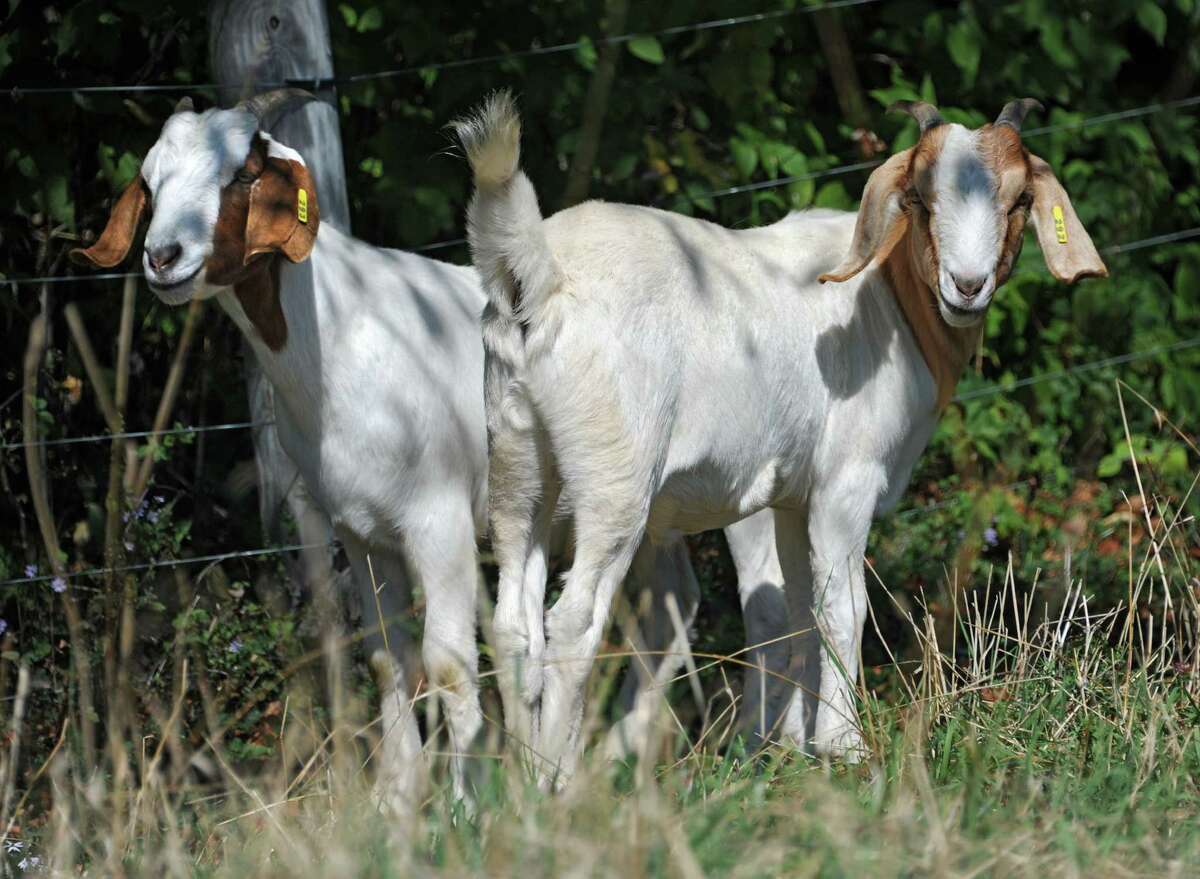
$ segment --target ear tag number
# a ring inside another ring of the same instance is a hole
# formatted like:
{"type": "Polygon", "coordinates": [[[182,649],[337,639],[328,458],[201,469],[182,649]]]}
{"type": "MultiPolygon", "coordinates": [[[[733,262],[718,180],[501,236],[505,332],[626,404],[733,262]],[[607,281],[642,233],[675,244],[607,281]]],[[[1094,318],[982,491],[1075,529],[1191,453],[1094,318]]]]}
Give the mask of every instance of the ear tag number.
{"type": "Polygon", "coordinates": [[[1052,209],[1056,238],[1059,244],[1068,244],[1068,239],[1063,210],[1060,205],[1054,205],[1052,209]]]}
{"type": "MultiPolygon", "coordinates": [[[[297,193],[297,215],[299,222],[307,224],[308,220],[308,198],[306,189],[300,188],[297,193]]],[[[1056,217],[1061,217],[1061,212],[1056,207],[1056,217]]],[[[1065,241],[1065,236],[1060,239],[1065,241]]]]}

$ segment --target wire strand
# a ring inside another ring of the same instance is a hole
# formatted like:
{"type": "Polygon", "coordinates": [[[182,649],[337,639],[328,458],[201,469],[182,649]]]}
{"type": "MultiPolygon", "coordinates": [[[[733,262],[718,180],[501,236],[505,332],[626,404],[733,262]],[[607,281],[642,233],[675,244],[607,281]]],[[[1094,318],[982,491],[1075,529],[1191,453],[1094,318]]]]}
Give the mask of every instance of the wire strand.
{"type": "MultiPolygon", "coordinates": [[[[317,91],[340,85],[347,85],[437,71],[459,69],[523,58],[552,55],[577,50],[589,45],[625,44],[641,37],[665,37],[755,23],[828,10],[873,5],[883,0],[832,0],[821,5],[758,13],[675,26],[649,32],[636,32],[588,40],[584,39],[542,47],[457,60],[342,76],[299,78],[255,83],[256,88],[262,89],[289,86],[302,86],[317,91]]],[[[227,87],[219,83],[166,83],[131,85],[32,86],[28,87],[13,86],[7,90],[13,98],[28,95],[52,95],[76,93],[167,93],[183,91],[219,91],[227,87]]]]}
{"type": "Polygon", "coordinates": [[[1173,344],[1163,345],[1137,352],[1131,352],[1078,365],[1073,367],[967,392],[953,397],[953,402],[963,402],[1003,394],[1049,381],[1057,381],[1082,373],[1135,362],[1157,356],[1200,346],[1200,335],[1173,344]]]}
{"type": "Polygon", "coordinates": [[[296,544],[285,546],[236,551],[181,559],[169,559],[118,567],[96,568],[74,572],[64,572],[60,574],[49,574],[23,578],[17,578],[0,581],[0,588],[28,584],[50,582],[60,577],[64,580],[68,579],[99,576],[116,573],[125,573],[183,566],[202,563],[214,563],[223,561],[279,554],[315,548],[334,547],[338,545],[336,541],[329,543],[296,544]]]}
{"type": "Polygon", "coordinates": [[[273,426],[275,421],[249,421],[187,427],[181,427],[159,430],[110,433],[55,439],[39,440],[31,443],[19,442],[0,444],[0,451],[4,451],[34,447],[50,447],[95,442],[105,442],[118,439],[139,438],[226,431],[273,426]]]}

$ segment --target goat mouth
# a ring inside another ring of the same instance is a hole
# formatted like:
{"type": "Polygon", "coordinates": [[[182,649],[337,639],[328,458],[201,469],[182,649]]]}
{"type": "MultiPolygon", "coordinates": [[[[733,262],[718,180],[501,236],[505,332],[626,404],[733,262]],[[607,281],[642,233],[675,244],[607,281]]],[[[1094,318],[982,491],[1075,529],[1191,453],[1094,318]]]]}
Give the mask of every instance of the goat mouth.
{"type": "Polygon", "coordinates": [[[983,309],[964,308],[949,301],[945,296],[941,296],[941,301],[944,308],[949,312],[957,317],[968,319],[978,318],[983,309]]]}
{"type": "Polygon", "coordinates": [[[161,284],[148,279],[148,284],[153,292],[161,298],[168,299],[175,299],[179,293],[184,292],[191,284],[199,274],[203,266],[201,266],[186,277],[178,281],[167,284],[161,284]]]}
{"type": "Polygon", "coordinates": [[[965,308],[951,302],[944,296],[938,296],[943,319],[952,326],[961,327],[973,326],[982,319],[985,308],[965,308]]]}

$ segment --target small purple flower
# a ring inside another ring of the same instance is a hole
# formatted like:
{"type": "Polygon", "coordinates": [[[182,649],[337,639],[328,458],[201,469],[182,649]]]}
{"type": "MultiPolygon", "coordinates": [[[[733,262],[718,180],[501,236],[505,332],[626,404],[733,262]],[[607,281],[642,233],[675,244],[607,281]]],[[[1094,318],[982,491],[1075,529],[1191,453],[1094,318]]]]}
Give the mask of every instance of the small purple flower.
{"type": "Polygon", "coordinates": [[[51,583],[51,587],[54,592],[60,594],[66,591],[67,587],[66,579],[61,576],[55,576],[51,583]]]}
{"type": "Polygon", "coordinates": [[[8,624],[6,620],[0,618],[0,635],[2,635],[6,632],[8,628],[8,624]]]}
{"type": "Polygon", "coordinates": [[[235,637],[228,645],[228,652],[232,654],[239,654],[243,648],[243,644],[241,640],[235,637]]]}
{"type": "Polygon", "coordinates": [[[38,566],[35,564],[27,564],[24,569],[24,573],[27,578],[31,578],[38,575],[38,566]]]}
{"type": "Polygon", "coordinates": [[[132,552],[134,548],[134,543],[127,541],[124,542],[124,547],[127,552],[132,552]]]}
{"type": "Polygon", "coordinates": [[[154,495],[153,499],[155,503],[161,506],[165,503],[165,498],[161,495],[154,495]]]}
{"type": "Polygon", "coordinates": [[[157,523],[160,514],[156,511],[152,511],[147,514],[147,520],[152,524],[157,523]]]}
{"type": "Polygon", "coordinates": [[[998,543],[998,531],[993,527],[989,527],[984,530],[983,535],[984,542],[989,546],[995,547],[998,543]]]}

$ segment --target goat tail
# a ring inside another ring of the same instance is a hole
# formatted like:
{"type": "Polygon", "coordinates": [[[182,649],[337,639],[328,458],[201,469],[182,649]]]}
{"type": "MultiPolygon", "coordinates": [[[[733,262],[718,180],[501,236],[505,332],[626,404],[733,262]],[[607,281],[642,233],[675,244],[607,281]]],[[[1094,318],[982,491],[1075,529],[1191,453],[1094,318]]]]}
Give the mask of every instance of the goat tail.
{"type": "Polygon", "coordinates": [[[528,324],[549,296],[561,285],[562,273],[545,237],[536,192],[519,165],[521,123],[512,94],[506,90],[494,92],[476,112],[452,123],[474,174],[475,192],[468,211],[468,238],[475,267],[479,271],[492,306],[502,319],[528,324]]]}

